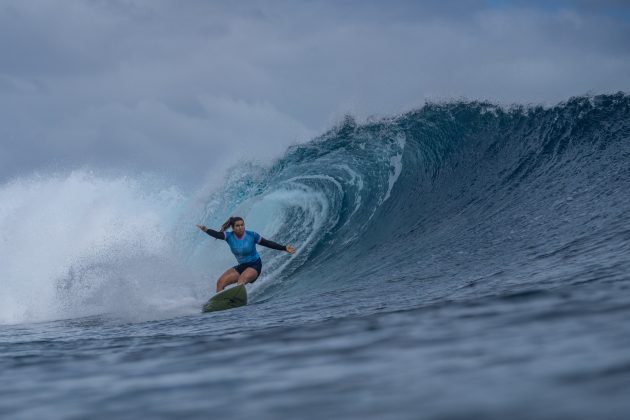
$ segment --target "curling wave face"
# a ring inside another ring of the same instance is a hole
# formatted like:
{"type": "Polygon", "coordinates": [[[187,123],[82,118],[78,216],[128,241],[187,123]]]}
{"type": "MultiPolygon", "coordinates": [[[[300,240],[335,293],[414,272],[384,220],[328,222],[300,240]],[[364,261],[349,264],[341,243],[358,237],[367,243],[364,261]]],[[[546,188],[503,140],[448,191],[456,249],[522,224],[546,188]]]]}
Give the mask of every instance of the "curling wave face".
{"type": "MultiPolygon", "coordinates": [[[[270,168],[244,167],[207,201],[201,218],[218,224],[230,214],[239,214],[268,237],[298,245],[297,257],[289,260],[265,251],[267,267],[258,287],[264,296],[311,291],[315,293],[345,289],[370,288],[376,308],[382,284],[395,292],[399,282],[403,295],[397,305],[410,306],[429,300],[453,299],[549,287],[607,276],[613,279],[623,277],[627,269],[630,174],[630,98],[623,94],[576,98],[552,108],[518,106],[509,109],[482,102],[431,104],[397,118],[359,125],[349,117],[338,127],[308,144],[294,147],[270,168]]],[[[205,245],[195,241],[193,248],[205,245]]]]}
{"type": "Polygon", "coordinates": [[[229,173],[223,185],[200,201],[152,179],[104,178],[79,170],[67,176],[38,176],[16,180],[0,188],[1,268],[0,323],[15,323],[110,313],[136,320],[194,313],[209,294],[214,280],[235,261],[225,246],[211,243],[193,227],[198,222],[217,227],[230,215],[244,216],[248,228],[278,242],[295,244],[298,252],[292,256],[261,248],[263,275],[252,287],[253,302],[283,297],[289,306],[291,299],[319,297],[352,301],[339,315],[416,307],[429,303],[550,289],[593,280],[619,281],[629,272],[630,156],[630,96],[620,94],[576,98],[553,107],[503,107],[481,102],[436,103],[394,118],[360,124],[350,118],[312,142],[290,148],[284,156],[270,165],[242,164],[229,173]],[[396,298],[391,303],[382,297],[383,291],[396,298]]]}

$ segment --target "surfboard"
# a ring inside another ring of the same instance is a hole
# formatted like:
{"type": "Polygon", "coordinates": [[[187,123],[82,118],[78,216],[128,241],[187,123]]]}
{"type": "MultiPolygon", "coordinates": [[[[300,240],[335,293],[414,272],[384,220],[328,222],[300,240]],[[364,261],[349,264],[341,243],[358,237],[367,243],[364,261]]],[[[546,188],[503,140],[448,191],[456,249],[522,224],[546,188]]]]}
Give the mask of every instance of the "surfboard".
{"type": "Polygon", "coordinates": [[[227,289],[213,296],[202,308],[202,312],[209,312],[225,310],[247,305],[247,294],[245,285],[237,285],[237,286],[227,289]]]}

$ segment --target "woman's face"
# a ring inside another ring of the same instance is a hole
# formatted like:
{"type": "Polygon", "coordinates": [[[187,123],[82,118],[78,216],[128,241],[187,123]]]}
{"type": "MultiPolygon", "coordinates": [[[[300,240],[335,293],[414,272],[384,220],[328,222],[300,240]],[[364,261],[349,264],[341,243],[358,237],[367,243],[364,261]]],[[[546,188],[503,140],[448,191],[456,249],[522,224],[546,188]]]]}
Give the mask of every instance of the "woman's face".
{"type": "Polygon", "coordinates": [[[232,228],[234,233],[239,237],[243,235],[245,231],[245,225],[243,220],[239,220],[235,222],[232,228]]]}

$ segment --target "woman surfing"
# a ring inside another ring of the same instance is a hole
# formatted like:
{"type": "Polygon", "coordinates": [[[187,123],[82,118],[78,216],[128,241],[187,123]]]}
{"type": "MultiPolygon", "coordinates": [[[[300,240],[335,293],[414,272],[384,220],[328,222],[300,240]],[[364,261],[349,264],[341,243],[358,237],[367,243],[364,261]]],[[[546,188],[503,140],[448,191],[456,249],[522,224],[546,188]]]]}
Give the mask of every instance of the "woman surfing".
{"type": "Polygon", "coordinates": [[[230,217],[221,227],[220,231],[210,229],[203,225],[197,225],[198,228],[214,238],[226,241],[237,260],[238,264],[224,272],[217,281],[216,292],[219,293],[227,286],[234,283],[242,284],[253,283],[257,279],[261,272],[262,268],[262,261],[256,249],[256,243],[266,247],[287,252],[291,254],[295,253],[295,249],[290,245],[284,246],[264,238],[256,232],[245,230],[245,226],[244,219],[240,217],[230,217]],[[231,227],[231,231],[226,230],[231,227]]]}

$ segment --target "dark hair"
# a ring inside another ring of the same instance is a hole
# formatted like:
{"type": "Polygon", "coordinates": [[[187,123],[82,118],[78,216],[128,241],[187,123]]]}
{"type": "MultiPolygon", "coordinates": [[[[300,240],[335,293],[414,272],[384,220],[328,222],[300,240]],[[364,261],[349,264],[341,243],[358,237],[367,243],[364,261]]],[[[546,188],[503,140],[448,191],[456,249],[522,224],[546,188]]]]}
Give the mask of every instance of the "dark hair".
{"type": "Polygon", "coordinates": [[[243,221],[244,223],[244,219],[240,217],[236,216],[237,217],[230,217],[225,221],[221,227],[220,232],[223,232],[227,230],[229,226],[233,228],[234,224],[238,221],[243,221]]]}

